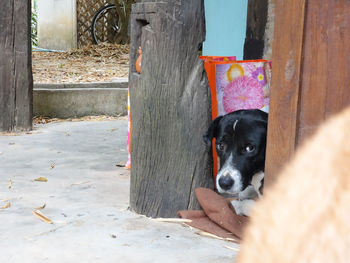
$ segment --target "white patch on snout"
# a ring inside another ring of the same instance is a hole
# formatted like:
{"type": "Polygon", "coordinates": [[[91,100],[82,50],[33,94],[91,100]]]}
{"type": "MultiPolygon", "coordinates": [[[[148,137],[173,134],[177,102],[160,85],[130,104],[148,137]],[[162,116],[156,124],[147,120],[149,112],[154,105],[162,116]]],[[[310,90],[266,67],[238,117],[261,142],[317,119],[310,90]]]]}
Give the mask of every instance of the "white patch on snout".
{"type": "Polygon", "coordinates": [[[234,164],[232,164],[232,154],[231,154],[217,175],[216,179],[216,183],[217,189],[219,193],[224,193],[237,194],[241,191],[242,185],[242,177],[240,171],[234,168],[234,164]],[[219,184],[220,177],[229,176],[233,179],[234,182],[231,188],[227,190],[222,189],[219,184]]]}

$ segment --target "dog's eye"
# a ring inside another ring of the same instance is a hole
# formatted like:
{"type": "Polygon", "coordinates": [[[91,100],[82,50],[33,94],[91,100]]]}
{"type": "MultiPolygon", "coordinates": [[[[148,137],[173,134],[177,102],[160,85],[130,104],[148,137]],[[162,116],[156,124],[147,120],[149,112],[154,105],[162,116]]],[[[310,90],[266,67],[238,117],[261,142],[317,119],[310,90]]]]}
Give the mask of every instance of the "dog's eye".
{"type": "Polygon", "coordinates": [[[249,153],[250,153],[255,150],[255,147],[251,145],[247,145],[244,150],[244,152],[249,153]]]}
{"type": "Polygon", "coordinates": [[[218,143],[216,146],[219,151],[223,151],[225,147],[226,146],[222,143],[218,143]]]}

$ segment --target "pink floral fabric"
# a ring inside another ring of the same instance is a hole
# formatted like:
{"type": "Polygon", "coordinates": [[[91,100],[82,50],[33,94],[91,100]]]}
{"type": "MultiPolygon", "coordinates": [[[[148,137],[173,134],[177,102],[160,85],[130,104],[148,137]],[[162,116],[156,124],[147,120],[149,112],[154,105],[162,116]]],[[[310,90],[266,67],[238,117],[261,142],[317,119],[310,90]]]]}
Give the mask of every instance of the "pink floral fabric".
{"type": "Polygon", "coordinates": [[[264,103],[264,98],[262,89],[260,83],[251,77],[245,76],[239,76],[230,82],[223,91],[223,96],[222,101],[225,112],[230,112],[242,109],[262,108],[264,103]]]}
{"type": "Polygon", "coordinates": [[[261,109],[268,112],[269,102],[270,84],[271,66],[270,62],[261,60],[263,61],[241,61],[237,63],[235,62],[228,64],[216,64],[216,92],[218,111],[218,115],[222,115],[241,109],[261,109]]]}

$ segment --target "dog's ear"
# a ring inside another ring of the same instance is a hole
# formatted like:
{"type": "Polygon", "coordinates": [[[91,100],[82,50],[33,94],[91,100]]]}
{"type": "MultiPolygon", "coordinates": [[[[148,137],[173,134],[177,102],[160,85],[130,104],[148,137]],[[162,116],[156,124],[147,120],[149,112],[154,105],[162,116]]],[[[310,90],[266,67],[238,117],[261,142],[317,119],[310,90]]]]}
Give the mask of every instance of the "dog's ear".
{"type": "Polygon", "coordinates": [[[213,120],[205,134],[203,135],[203,139],[205,143],[209,146],[211,146],[212,139],[217,136],[217,131],[218,125],[220,121],[222,118],[222,116],[220,116],[213,120]]]}

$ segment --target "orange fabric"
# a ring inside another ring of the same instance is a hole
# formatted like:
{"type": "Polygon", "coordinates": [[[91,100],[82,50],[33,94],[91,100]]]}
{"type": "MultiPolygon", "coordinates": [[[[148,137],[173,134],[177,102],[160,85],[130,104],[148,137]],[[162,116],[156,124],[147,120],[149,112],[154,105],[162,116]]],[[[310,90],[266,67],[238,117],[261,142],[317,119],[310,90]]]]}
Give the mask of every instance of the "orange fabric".
{"type": "Polygon", "coordinates": [[[205,62],[210,63],[215,65],[216,64],[230,64],[239,63],[256,62],[268,62],[270,61],[262,59],[252,60],[242,60],[228,61],[222,60],[224,61],[220,61],[212,59],[208,59],[206,60],[205,61],[205,62]]]}
{"type": "Polygon", "coordinates": [[[211,92],[212,113],[212,119],[214,119],[217,117],[218,113],[218,109],[216,93],[216,77],[215,64],[208,61],[205,61],[204,66],[205,69],[207,74],[208,79],[211,92]]]}
{"type": "MultiPolygon", "coordinates": [[[[204,67],[206,71],[210,88],[211,93],[212,113],[212,120],[214,120],[217,116],[218,118],[218,107],[216,93],[216,77],[215,64],[213,63],[209,63],[209,61],[205,59],[204,63],[204,67]]],[[[215,138],[212,142],[213,162],[213,172],[214,182],[216,182],[216,177],[218,169],[218,157],[216,151],[215,142],[215,138]]]]}
{"type": "MultiPolygon", "coordinates": [[[[235,57],[231,57],[209,56],[200,56],[199,58],[203,60],[204,60],[204,67],[206,71],[209,84],[211,93],[212,113],[212,120],[214,120],[217,116],[218,118],[218,106],[216,94],[216,72],[215,65],[218,64],[223,64],[234,63],[236,62],[235,57]]],[[[215,145],[215,138],[212,142],[213,162],[213,172],[214,182],[216,182],[216,177],[218,170],[218,158],[215,145]]]]}

